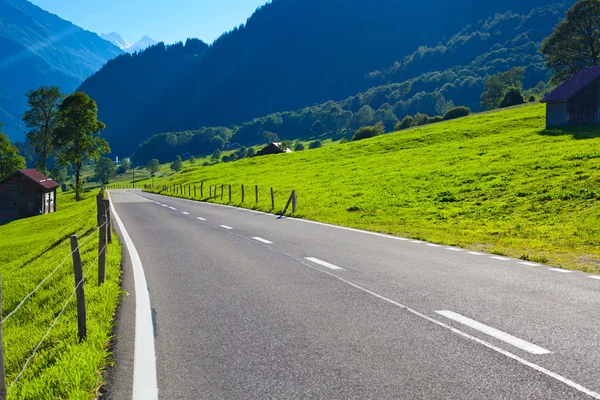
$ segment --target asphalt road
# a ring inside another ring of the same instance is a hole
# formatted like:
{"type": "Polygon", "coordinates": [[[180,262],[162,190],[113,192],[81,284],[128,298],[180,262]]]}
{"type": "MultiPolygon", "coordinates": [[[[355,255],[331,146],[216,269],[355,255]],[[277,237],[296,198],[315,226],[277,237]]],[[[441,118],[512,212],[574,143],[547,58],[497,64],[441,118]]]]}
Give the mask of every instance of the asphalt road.
{"type": "MultiPolygon", "coordinates": [[[[567,272],[517,260],[384,235],[380,235],[221,206],[131,191],[110,191],[114,206],[139,255],[147,283],[152,317],[158,394],[161,399],[600,399],[600,280],[577,272],[567,272]]],[[[132,398],[132,370],[150,368],[133,349],[142,349],[142,326],[131,322],[144,313],[134,289],[134,276],[126,269],[123,282],[129,293],[120,311],[115,352],[117,365],[110,373],[107,398],[132,398]]]]}

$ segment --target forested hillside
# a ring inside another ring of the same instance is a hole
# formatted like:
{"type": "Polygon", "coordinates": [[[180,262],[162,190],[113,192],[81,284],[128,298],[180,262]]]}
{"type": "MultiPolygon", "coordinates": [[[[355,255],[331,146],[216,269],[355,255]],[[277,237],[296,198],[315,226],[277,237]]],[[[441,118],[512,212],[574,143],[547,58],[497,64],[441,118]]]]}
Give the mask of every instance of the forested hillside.
{"type": "MultiPolygon", "coordinates": [[[[499,13],[462,28],[435,47],[420,46],[414,53],[398,56],[398,60],[386,68],[374,71],[363,77],[364,84],[373,88],[340,101],[330,101],[296,110],[270,114],[232,127],[233,135],[231,140],[246,146],[264,142],[264,131],[276,133],[282,140],[350,137],[358,127],[382,122],[388,132],[407,115],[422,113],[432,116],[442,115],[454,105],[465,105],[476,111],[481,110],[480,99],[486,78],[490,75],[516,67],[525,69],[524,84],[528,94],[541,95],[548,87],[549,72],[544,63],[544,58],[538,51],[544,38],[550,34],[553,28],[564,16],[567,9],[574,4],[575,0],[570,0],[563,3],[548,4],[522,13],[510,11],[499,13]]],[[[182,153],[210,154],[221,141],[207,139],[205,130],[157,135],[143,142],[134,155],[141,163],[156,158],[167,161],[182,153]]]]}
{"type": "Polygon", "coordinates": [[[74,90],[84,79],[101,68],[106,61],[122,53],[120,49],[95,35],[59,18],[24,0],[0,0],[0,122],[4,122],[4,131],[13,139],[22,139],[25,128],[21,121],[21,115],[25,110],[26,100],[25,93],[42,85],[57,85],[67,92],[74,90]]]}
{"type": "MultiPolygon", "coordinates": [[[[89,79],[80,87],[98,101],[102,121],[106,121],[108,138],[128,138],[112,150],[122,154],[132,153],[139,142],[155,133],[198,129],[204,126],[228,126],[279,111],[292,110],[333,99],[340,100],[367,89],[377,83],[365,78],[370,73],[384,67],[424,46],[435,46],[467,25],[501,12],[529,13],[533,7],[548,4],[548,0],[485,2],[478,0],[461,0],[450,2],[443,0],[412,1],[376,0],[366,3],[360,0],[275,0],[261,8],[242,26],[222,36],[199,57],[198,63],[186,64],[183,72],[176,76],[162,77],[173,83],[167,90],[157,91],[154,81],[148,81],[141,68],[129,78],[138,81],[143,90],[134,92],[113,82],[119,72],[116,68],[109,74],[105,69],[89,79]],[[152,98],[154,102],[138,104],[140,98],[152,98]]],[[[144,65],[143,70],[153,70],[153,65],[144,65]]]]}

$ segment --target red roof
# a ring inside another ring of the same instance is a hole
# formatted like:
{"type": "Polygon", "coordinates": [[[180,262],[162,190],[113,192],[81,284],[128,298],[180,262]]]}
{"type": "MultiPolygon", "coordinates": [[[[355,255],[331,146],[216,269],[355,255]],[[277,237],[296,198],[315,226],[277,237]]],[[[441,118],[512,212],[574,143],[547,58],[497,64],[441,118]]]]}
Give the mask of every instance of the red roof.
{"type": "Polygon", "coordinates": [[[16,172],[21,174],[31,179],[41,186],[47,189],[54,189],[60,186],[60,184],[48,177],[42,174],[38,171],[34,169],[23,169],[16,172]]]}
{"type": "Polygon", "coordinates": [[[600,66],[596,66],[594,67],[588,67],[581,70],[568,80],[559,86],[553,91],[541,100],[543,102],[563,102],[568,100],[589,84],[600,76],[600,66]]]}

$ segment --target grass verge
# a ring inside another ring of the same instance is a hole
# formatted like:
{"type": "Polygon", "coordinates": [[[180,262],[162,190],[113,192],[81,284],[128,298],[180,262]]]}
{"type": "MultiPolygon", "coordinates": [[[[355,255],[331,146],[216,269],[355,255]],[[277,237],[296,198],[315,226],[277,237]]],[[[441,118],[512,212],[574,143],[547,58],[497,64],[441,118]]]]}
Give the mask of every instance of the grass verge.
{"type": "MultiPolygon", "coordinates": [[[[106,282],[102,287],[97,287],[97,270],[98,232],[96,228],[96,203],[93,195],[78,203],[66,195],[58,195],[57,213],[16,221],[0,226],[0,271],[2,275],[3,315],[10,313],[27,294],[31,291],[71,253],[69,235],[77,234],[80,242],[89,239],[81,248],[81,252],[84,274],[90,267],[89,274],[85,280],[85,296],[87,311],[87,339],[80,345],[77,336],[76,302],[73,298],[49,335],[30,362],[22,376],[9,392],[8,399],[94,399],[103,382],[102,375],[109,362],[108,346],[114,321],[113,317],[121,294],[120,280],[121,247],[114,234],[112,244],[108,247],[106,282]]],[[[62,308],[75,286],[72,260],[70,256],[59,269],[3,326],[7,387],[13,381],[62,308]]]]}
{"type": "MultiPolygon", "coordinates": [[[[545,130],[545,109],[543,105],[532,105],[473,116],[385,135],[366,140],[288,154],[260,157],[206,167],[191,167],[174,176],[157,180],[156,185],[197,185],[204,182],[206,200],[209,185],[233,184],[233,204],[265,210],[270,210],[269,187],[276,188],[277,209],[282,208],[293,188],[298,192],[298,216],[314,220],[511,256],[594,273],[600,272],[600,205],[600,127],[557,130],[545,130]],[[244,204],[240,204],[240,184],[252,188],[244,204]],[[261,197],[259,204],[254,204],[253,185],[260,185],[261,197]]],[[[223,202],[228,202],[227,186],[223,202]]]]}

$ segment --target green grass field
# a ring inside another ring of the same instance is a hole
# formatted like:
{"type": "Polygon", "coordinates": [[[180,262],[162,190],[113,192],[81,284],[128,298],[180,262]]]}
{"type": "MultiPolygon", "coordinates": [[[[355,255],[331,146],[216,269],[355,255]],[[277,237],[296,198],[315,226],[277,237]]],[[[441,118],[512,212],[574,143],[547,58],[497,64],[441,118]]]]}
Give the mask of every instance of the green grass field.
{"type": "MultiPolygon", "coordinates": [[[[106,283],[101,287],[97,287],[97,269],[98,233],[96,227],[96,203],[93,195],[78,203],[72,200],[73,195],[58,195],[57,213],[16,221],[0,226],[0,272],[2,276],[2,304],[3,316],[7,314],[70,254],[70,235],[77,234],[81,244],[83,240],[90,239],[80,247],[84,273],[91,267],[84,284],[87,309],[87,339],[79,345],[77,334],[76,302],[73,298],[51,332],[29,364],[21,378],[12,388],[8,395],[8,399],[93,399],[97,397],[97,391],[103,381],[102,374],[109,361],[108,343],[113,325],[113,318],[120,296],[120,274],[121,248],[115,235],[108,250],[106,283]]],[[[65,263],[3,326],[7,387],[13,381],[62,308],[75,286],[73,264],[69,256],[65,263]]]]}
{"type": "Polygon", "coordinates": [[[206,167],[197,166],[185,168],[180,174],[156,180],[156,185],[198,185],[233,184],[234,204],[268,211],[271,207],[267,194],[269,186],[276,189],[277,209],[282,209],[292,189],[297,189],[299,217],[510,256],[588,272],[600,273],[600,140],[600,127],[546,131],[545,126],[545,106],[536,104],[468,117],[381,136],[371,139],[288,154],[260,157],[206,167]],[[255,206],[253,192],[246,197],[246,204],[240,205],[240,184],[248,186],[259,185],[262,196],[259,204],[255,206]]]}

